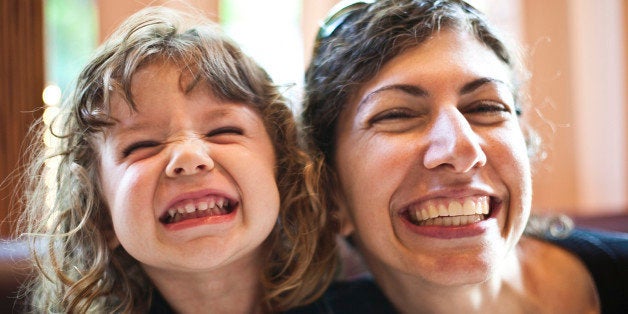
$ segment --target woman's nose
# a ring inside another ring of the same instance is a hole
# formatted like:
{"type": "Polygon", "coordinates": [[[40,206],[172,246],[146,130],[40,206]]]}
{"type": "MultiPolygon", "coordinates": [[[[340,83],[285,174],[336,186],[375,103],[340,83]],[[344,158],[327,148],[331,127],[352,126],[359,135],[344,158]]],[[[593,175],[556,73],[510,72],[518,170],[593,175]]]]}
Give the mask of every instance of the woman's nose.
{"type": "Polygon", "coordinates": [[[206,146],[207,144],[200,140],[186,140],[170,144],[172,145],[170,159],[165,170],[167,176],[174,177],[194,175],[206,171],[211,171],[214,167],[214,163],[212,158],[210,157],[209,150],[206,146]]]}
{"type": "Polygon", "coordinates": [[[439,113],[430,130],[428,136],[428,147],[424,157],[424,166],[429,169],[434,169],[438,167],[445,167],[451,169],[456,172],[464,173],[476,167],[480,167],[486,165],[486,156],[479,143],[480,139],[462,113],[457,110],[444,110],[439,113]]]}

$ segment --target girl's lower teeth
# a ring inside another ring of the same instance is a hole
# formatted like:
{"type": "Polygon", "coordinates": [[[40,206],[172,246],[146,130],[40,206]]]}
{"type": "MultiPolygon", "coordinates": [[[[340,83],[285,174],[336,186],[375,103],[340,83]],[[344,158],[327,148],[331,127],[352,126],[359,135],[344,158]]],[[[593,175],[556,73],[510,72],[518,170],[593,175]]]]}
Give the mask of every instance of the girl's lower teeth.
{"type": "Polygon", "coordinates": [[[173,216],[170,216],[167,223],[175,223],[183,220],[203,217],[210,216],[224,215],[230,212],[225,208],[218,208],[216,207],[209,210],[197,210],[193,212],[187,213],[177,213],[173,216]]]}

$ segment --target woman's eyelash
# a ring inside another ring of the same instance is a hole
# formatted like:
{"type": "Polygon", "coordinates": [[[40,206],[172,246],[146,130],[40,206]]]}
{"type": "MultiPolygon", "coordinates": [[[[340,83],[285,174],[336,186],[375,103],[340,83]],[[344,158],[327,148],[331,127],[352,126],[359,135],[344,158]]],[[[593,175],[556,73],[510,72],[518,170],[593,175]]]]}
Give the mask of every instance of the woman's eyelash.
{"type": "Polygon", "coordinates": [[[145,148],[157,146],[159,145],[159,143],[154,141],[140,141],[142,142],[137,142],[130,145],[124,149],[122,153],[123,157],[127,157],[128,156],[134,151],[141,148],[145,148]]]}
{"type": "Polygon", "coordinates": [[[411,113],[407,110],[397,109],[393,109],[379,114],[374,117],[369,121],[371,124],[376,123],[380,121],[391,119],[400,119],[409,118],[415,116],[415,115],[411,113]]]}
{"type": "Polygon", "coordinates": [[[222,128],[214,129],[205,135],[209,137],[223,134],[232,134],[241,135],[243,134],[243,130],[241,128],[237,127],[220,127],[222,128]]]}
{"type": "Polygon", "coordinates": [[[491,101],[482,101],[471,107],[471,111],[478,112],[511,112],[510,108],[499,103],[491,101]]]}

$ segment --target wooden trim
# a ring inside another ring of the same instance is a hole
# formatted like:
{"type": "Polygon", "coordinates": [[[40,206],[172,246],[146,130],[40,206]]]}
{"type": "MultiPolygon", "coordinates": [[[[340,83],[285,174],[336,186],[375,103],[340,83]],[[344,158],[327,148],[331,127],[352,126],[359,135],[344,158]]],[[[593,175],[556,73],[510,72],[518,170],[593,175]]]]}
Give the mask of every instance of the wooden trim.
{"type": "MultiPolygon", "coordinates": [[[[624,142],[628,144],[628,1],[621,1],[621,5],[623,6],[623,12],[622,16],[623,24],[623,46],[624,74],[624,98],[623,100],[624,120],[627,124],[625,124],[624,137],[624,142]]],[[[628,158],[626,158],[625,163],[625,173],[624,178],[628,178],[628,158]]],[[[625,149],[625,156],[628,156],[628,145],[625,149]]],[[[628,183],[626,185],[625,195],[628,195],[628,183]]],[[[628,213],[628,204],[626,204],[626,209],[624,212],[628,213]]]]}
{"type": "Polygon", "coordinates": [[[19,161],[28,129],[34,118],[41,113],[34,109],[43,107],[41,96],[44,85],[44,61],[43,24],[43,0],[21,0],[19,1],[1,1],[0,8],[0,180],[0,235],[6,237],[12,233],[13,222],[20,210],[18,206],[16,196],[20,194],[15,189],[20,172],[19,161]]]}

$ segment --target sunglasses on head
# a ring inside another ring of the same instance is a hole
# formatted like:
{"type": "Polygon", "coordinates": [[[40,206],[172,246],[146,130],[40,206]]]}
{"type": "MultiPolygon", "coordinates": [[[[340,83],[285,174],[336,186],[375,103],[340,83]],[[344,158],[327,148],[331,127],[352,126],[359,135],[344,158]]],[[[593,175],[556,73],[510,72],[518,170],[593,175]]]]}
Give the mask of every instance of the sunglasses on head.
{"type": "Polygon", "coordinates": [[[329,12],[326,18],[322,22],[319,29],[316,39],[318,41],[325,39],[332,35],[337,28],[344,23],[347,17],[356,11],[365,7],[375,2],[377,0],[356,1],[358,0],[343,0],[336,4],[329,12]]]}

